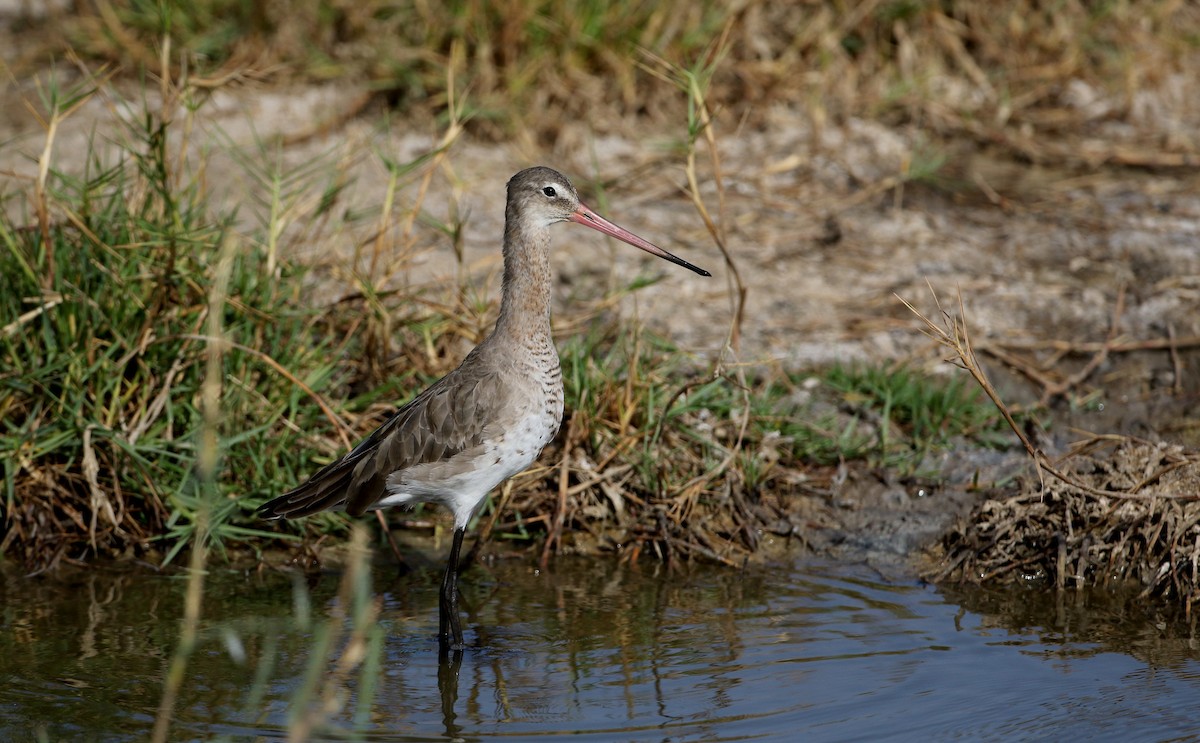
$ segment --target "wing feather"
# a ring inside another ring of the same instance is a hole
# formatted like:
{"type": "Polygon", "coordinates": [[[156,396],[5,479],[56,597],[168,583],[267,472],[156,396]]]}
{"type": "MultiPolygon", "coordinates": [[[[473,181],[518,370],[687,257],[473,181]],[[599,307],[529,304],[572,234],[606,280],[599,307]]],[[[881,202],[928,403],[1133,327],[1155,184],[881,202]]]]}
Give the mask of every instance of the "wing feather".
{"type": "Polygon", "coordinates": [[[395,412],[387,421],[344,456],[320,470],[304,483],[260,507],[259,514],[268,518],[296,518],[331,508],[344,507],[351,515],[360,515],[384,495],[388,476],[421,464],[444,461],[484,443],[485,428],[496,422],[506,402],[505,387],[498,372],[486,370],[486,364],[469,364],[464,363],[395,412]]]}

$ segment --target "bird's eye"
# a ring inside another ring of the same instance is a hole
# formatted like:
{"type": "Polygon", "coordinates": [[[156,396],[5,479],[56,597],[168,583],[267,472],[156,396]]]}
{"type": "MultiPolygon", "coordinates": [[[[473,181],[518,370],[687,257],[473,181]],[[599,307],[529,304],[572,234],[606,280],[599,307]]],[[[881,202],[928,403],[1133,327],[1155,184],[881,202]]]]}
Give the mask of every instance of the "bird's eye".
{"type": "Polygon", "coordinates": [[[556,191],[552,186],[547,186],[542,189],[545,196],[553,198],[557,196],[556,191]]]}

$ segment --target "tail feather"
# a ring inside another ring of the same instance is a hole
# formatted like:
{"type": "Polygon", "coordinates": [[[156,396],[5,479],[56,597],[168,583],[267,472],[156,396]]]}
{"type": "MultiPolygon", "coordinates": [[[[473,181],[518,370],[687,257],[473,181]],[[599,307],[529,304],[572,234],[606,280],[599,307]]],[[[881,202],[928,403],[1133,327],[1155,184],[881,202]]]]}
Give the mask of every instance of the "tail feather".
{"type": "Polygon", "coordinates": [[[323,470],[296,488],[277,497],[259,507],[258,515],[264,519],[298,518],[342,505],[346,500],[353,469],[349,466],[336,471],[323,470]]]}
{"type": "Polygon", "coordinates": [[[361,516],[369,506],[377,501],[385,487],[385,477],[371,466],[361,466],[372,462],[363,460],[362,451],[357,449],[320,470],[301,485],[269,501],[258,508],[258,515],[263,519],[300,518],[328,509],[343,509],[353,516],[361,516]]]}

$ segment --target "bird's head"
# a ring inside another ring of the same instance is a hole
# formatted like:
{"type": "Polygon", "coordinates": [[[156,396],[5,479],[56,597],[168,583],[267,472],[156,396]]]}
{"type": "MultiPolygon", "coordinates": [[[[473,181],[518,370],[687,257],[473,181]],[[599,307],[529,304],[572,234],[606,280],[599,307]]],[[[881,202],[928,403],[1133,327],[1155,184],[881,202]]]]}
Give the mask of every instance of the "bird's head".
{"type": "Polygon", "coordinates": [[[538,166],[521,171],[512,177],[508,184],[508,221],[523,226],[545,227],[558,222],[571,221],[601,232],[704,276],[711,276],[708,271],[701,269],[598,215],[581,201],[575,188],[565,176],[550,168],[538,166]]]}

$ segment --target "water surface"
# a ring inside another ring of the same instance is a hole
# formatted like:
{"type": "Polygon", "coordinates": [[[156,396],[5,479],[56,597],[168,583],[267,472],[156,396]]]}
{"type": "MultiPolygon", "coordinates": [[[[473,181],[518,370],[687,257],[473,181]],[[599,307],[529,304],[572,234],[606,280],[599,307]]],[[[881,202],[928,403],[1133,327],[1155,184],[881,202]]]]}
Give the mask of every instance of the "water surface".
{"type": "MultiPolygon", "coordinates": [[[[768,569],[691,568],[671,571],[658,564],[620,565],[612,560],[560,560],[545,572],[516,561],[475,568],[464,579],[468,651],[440,659],[436,639],[436,571],[398,578],[380,557],[369,586],[380,600],[378,620],[362,632],[363,664],[341,663],[354,622],[342,620],[336,573],[308,581],[282,573],[214,571],[208,581],[201,635],[172,717],[171,740],[275,740],[306,724],[312,740],[422,740],[561,737],[647,741],[921,739],[1200,739],[1200,651],[1190,629],[1152,605],[1103,594],[936,589],[909,578],[888,578],[868,567],[801,561],[768,569]]],[[[177,641],[185,581],[176,577],[98,569],[69,581],[6,576],[0,587],[0,740],[145,740],[158,713],[166,669],[177,641]]]]}

